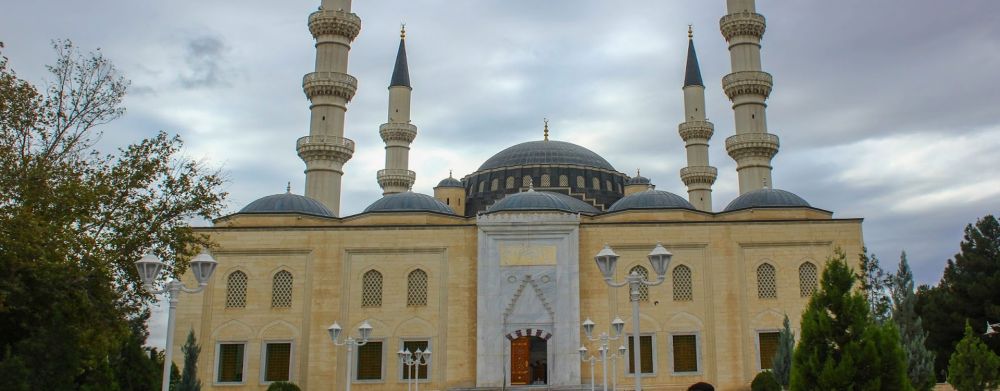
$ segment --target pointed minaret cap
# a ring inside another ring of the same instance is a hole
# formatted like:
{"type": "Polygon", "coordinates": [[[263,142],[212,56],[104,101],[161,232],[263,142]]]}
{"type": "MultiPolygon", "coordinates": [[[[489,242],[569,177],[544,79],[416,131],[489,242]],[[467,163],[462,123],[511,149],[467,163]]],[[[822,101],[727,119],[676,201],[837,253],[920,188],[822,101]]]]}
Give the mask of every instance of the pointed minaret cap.
{"type": "Polygon", "coordinates": [[[409,78],[406,54],[405,45],[405,24],[402,24],[400,32],[400,41],[395,64],[390,83],[390,87],[398,86],[411,87],[409,78]]]}
{"type": "Polygon", "coordinates": [[[693,29],[690,24],[688,33],[689,37],[689,42],[684,87],[693,86],[704,86],[696,53],[693,41],[693,29]]]}

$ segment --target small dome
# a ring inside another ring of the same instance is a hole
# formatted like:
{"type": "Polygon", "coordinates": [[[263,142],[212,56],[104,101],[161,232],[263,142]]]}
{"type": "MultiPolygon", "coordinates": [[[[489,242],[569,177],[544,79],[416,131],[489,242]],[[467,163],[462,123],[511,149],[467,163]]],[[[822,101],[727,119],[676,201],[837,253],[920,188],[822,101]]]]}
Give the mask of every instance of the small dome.
{"type": "Polygon", "coordinates": [[[812,207],[809,203],[800,197],[790,192],[778,189],[765,188],[748,192],[739,196],[730,203],[724,210],[724,212],[752,208],[798,207],[812,207]]]}
{"type": "Polygon", "coordinates": [[[267,196],[254,201],[243,208],[237,213],[242,214],[271,214],[296,213],[326,217],[336,217],[333,212],[320,202],[311,198],[286,192],[287,193],[267,196]]]}
{"type": "Polygon", "coordinates": [[[597,208],[580,200],[567,195],[550,192],[529,190],[521,193],[509,195],[494,204],[487,209],[487,213],[506,211],[525,211],[548,210],[587,214],[591,215],[601,213],[597,208]]]}
{"type": "Polygon", "coordinates": [[[637,175],[637,176],[630,178],[628,182],[627,181],[627,185],[647,185],[651,184],[651,182],[649,178],[644,177],[640,175],[637,175]]]}
{"type": "Polygon", "coordinates": [[[494,155],[480,166],[477,172],[503,167],[546,164],[557,165],[573,165],[598,168],[612,171],[616,170],[604,158],[590,150],[581,146],[566,142],[551,140],[541,140],[522,143],[510,147],[494,155]]]}
{"type": "Polygon", "coordinates": [[[686,209],[695,210],[696,208],[685,199],[675,194],[666,191],[658,190],[647,190],[632,194],[622,198],[613,204],[608,210],[608,212],[614,212],[633,209],[686,209]]]}
{"type": "Polygon", "coordinates": [[[454,215],[454,211],[447,205],[440,201],[428,195],[409,191],[405,192],[387,195],[376,201],[366,208],[363,213],[374,212],[430,212],[454,215]]]}
{"type": "Polygon", "coordinates": [[[451,187],[464,188],[462,182],[450,176],[440,181],[436,187],[451,187]]]}

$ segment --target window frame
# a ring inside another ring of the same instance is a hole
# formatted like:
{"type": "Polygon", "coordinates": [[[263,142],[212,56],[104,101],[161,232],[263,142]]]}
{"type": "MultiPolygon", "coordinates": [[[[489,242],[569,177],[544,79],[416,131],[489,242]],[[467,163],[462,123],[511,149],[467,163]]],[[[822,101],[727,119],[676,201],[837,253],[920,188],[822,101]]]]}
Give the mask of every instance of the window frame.
{"type": "MultiPolygon", "coordinates": [[[[432,338],[430,337],[423,337],[418,336],[414,337],[402,337],[398,338],[398,347],[397,352],[403,348],[405,342],[427,342],[427,347],[432,350],[431,360],[426,367],[427,377],[426,379],[422,379],[416,378],[415,381],[419,383],[430,383],[433,376],[433,370],[435,362],[435,355],[432,338]]],[[[404,365],[397,355],[397,380],[400,382],[407,382],[408,380],[404,378],[404,365]]],[[[419,377],[419,367],[417,371],[419,377]]]]}
{"type": "Polygon", "coordinates": [[[294,275],[288,268],[282,268],[271,275],[271,297],[270,310],[289,310],[293,308],[294,304],[294,298],[295,280],[294,275]],[[286,272],[289,276],[288,299],[288,306],[275,306],[276,293],[275,289],[278,275],[286,272]]]}
{"type": "Polygon", "coordinates": [[[755,283],[756,281],[757,300],[778,300],[779,296],[779,272],[777,267],[773,261],[767,260],[757,265],[754,269],[755,283]],[[771,268],[772,273],[773,296],[763,296],[762,284],[762,269],[766,266],[771,268]]]}
{"type": "MultiPolygon", "coordinates": [[[[658,376],[658,356],[657,333],[653,332],[644,333],[640,331],[640,339],[639,343],[641,344],[641,338],[647,336],[651,336],[652,362],[652,373],[641,373],[641,362],[639,363],[640,377],[654,377],[658,376]]],[[[624,371],[627,376],[634,376],[634,372],[629,369],[632,360],[634,355],[631,349],[626,352],[626,358],[624,362],[624,371]]],[[[625,341],[625,345],[628,346],[628,340],[634,337],[634,333],[629,332],[626,337],[625,341]]]]}
{"type": "Polygon", "coordinates": [[[429,273],[423,268],[417,267],[406,273],[406,308],[413,308],[428,307],[430,303],[430,293],[431,289],[429,273]],[[418,303],[418,300],[412,300],[415,298],[411,293],[413,280],[411,279],[417,271],[423,273],[424,282],[423,303],[418,303]],[[411,304],[411,300],[414,302],[411,304]]]}
{"type": "Polygon", "coordinates": [[[669,369],[671,376],[695,376],[702,375],[704,371],[702,349],[702,340],[700,331],[688,331],[684,332],[669,332],[668,360],[669,369]],[[682,372],[678,372],[673,369],[675,368],[674,361],[674,336],[694,336],[695,338],[696,365],[697,371],[682,372]]]}
{"type": "Polygon", "coordinates": [[[274,382],[280,381],[295,382],[294,372],[295,366],[295,359],[296,347],[293,339],[278,339],[274,340],[265,340],[261,341],[260,376],[260,385],[268,385],[274,382]],[[288,380],[266,380],[267,368],[267,346],[270,344],[289,344],[289,347],[288,380]]]}
{"type": "Polygon", "coordinates": [[[355,347],[353,354],[356,356],[352,360],[353,377],[349,380],[354,384],[378,384],[386,382],[386,338],[383,337],[371,338],[371,336],[366,344],[374,342],[380,342],[382,347],[381,352],[381,371],[379,379],[358,379],[359,373],[360,357],[359,357],[361,349],[359,349],[365,345],[355,347]]]}
{"type": "Polygon", "coordinates": [[[780,336],[781,328],[767,328],[763,329],[756,329],[754,332],[754,341],[756,353],[756,366],[757,372],[762,372],[761,352],[760,339],[760,335],[764,333],[777,333],[779,336],[778,344],[780,348],[780,336]]]}
{"type": "Polygon", "coordinates": [[[248,360],[247,351],[250,343],[246,340],[221,340],[215,342],[215,358],[213,368],[213,373],[212,380],[213,386],[241,386],[247,384],[248,360]],[[221,345],[243,345],[243,350],[242,377],[239,382],[223,381],[220,380],[221,372],[219,367],[221,359],[221,345]]]}
{"type": "Polygon", "coordinates": [[[245,271],[241,269],[233,269],[226,276],[226,283],[224,291],[223,304],[223,310],[244,310],[247,308],[249,300],[249,274],[245,271]],[[237,273],[242,274],[244,280],[242,290],[242,305],[234,305],[230,306],[230,301],[233,291],[231,282],[233,277],[237,273]]]}

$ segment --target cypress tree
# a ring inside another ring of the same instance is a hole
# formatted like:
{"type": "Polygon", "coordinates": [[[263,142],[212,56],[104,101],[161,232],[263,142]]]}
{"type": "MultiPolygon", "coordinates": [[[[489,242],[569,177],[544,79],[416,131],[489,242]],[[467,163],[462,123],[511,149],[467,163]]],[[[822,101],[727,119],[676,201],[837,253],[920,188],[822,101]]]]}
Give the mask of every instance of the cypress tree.
{"type": "Polygon", "coordinates": [[[177,391],[200,391],[201,387],[201,381],[197,379],[197,361],[201,350],[199,345],[197,345],[193,330],[190,330],[185,344],[182,348],[184,356],[184,366],[180,381],[176,386],[177,391]]]}
{"type": "Polygon", "coordinates": [[[949,361],[948,374],[948,382],[958,391],[975,391],[994,390],[1000,383],[1000,358],[987,347],[976,333],[975,334],[967,321],[964,330],[964,338],[956,345],[955,350],[949,361]]]}
{"type": "Polygon", "coordinates": [[[772,365],[773,376],[781,387],[786,389],[789,387],[792,363],[792,358],[794,347],[794,336],[791,330],[789,318],[786,314],[783,321],[783,328],[779,334],[779,338],[778,347],[772,365]]]}
{"type": "Polygon", "coordinates": [[[903,346],[903,351],[907,361],[907,375],[914,388],[918,391],[926,391],[932,389],[935,383],[934,376],[934,354],[926,348],[925,343],[927,332],[923,329],[921,317],[917,315],[915,308],[917,299],[914,290],[913,276],[906,257],[906,253],[902,252],[897,272],[892,276],[891,290],[893,306],[892,311],[892,319],[898,328],[903,346]]]}

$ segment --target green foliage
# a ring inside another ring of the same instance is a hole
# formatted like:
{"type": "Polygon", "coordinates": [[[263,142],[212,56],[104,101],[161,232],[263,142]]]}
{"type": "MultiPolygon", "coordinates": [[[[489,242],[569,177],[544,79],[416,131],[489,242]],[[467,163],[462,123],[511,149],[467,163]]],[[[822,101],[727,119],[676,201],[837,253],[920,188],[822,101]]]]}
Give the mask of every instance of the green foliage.
{"type": "Polygon", "coordinates": [[[860,270],[857,276],[862,291],[870,308],[870,312],[873,319],[880,324],[884,323],[890,318],[891,310],[891,303],[889,295],[892,280],[891,276],[887,276],[881,266],[880,261],[874,254],[868,254],[867,249],[863,249],[861,254],[859,254],[860,270]]]}
{"type": "Polygon", "coordinates": [[[785,388],[789,387],[792,364],[792,357],[794,349],[794,335],[790,327],[790,321],[786,314],[783,321],[783,328],[780,332],[778,346],[772,365],[773,376],[776,380],[778,384],[785,388]]]}
{"type": "MultiPolygon", "coordinates": [[[[918,298],[917,311],[922,318],[924,327],[928,333],[926,344],[928,348],[936,353],[935,368],[938,374],[943,374],[956,344],[963,336],[963,324],[969,320],[975,332],[984,332],[986,321],[995,322],[1000,320],[1000,290],[996,289],[1000,284],[1000,222],[992,215],[988,215],[965,227],[963,240],[960,245],[960,252],[948,261],[941,282],[935,287],[921,286],[917,294],[918,298]]],[[[1000,338],[991,338],[985,342],[994,353],[1000,353],[1000,338]]]]}
{"type": "Polygon", "coordinates": [[[764,371],[757,374],[751,384],[751,391],[782,391],[782,388],[775,376],[771,371],[764,371]]]}
{"type": "Polygon", "coordinates": [[[947,380],[958,391],[980,391],[993,390],[1000,385],[1000,358],[985,345],[978,334],[973,331],[967,321],[964,330],[964,338],[956,345],[954,353],[950,356],[947,380]]]}
{"type": "Polygon", "coordinates": [[[53,43],[58,59],[49,69],[51,82],[40,92],[34,85],[18,78],[0,55],[0,353],[0,379],[21,379],[12,389],[75,390],[157,389],[157,385],[137,385],[148,377],[147,362],[129,360],[144,355],[145,325],[144,312],[152,296],[143,290],[133,262],[150,250],[174,265],[169,270],[179,274],[200,248],[209,245],[207,236],[195,232],[187,223],[191,218],[211,218],[219,213],[225,194],[218,190],[222,181],[217,172],[208,171],[197,162],[176,157],[182,142],[163,133],[105,155],[93,148],[100,135],[99,127],[123,115],[122,101],[129,84],[100,52],[80,55],[69,41],[53,43]]]}
{"type": "Polygon", "coordinates": [[[915,308],[917,298],[914,289],[913,275],[907,261],[906,253],[902,252],[896,274],[891,276],[892,318],[899,331],[903,349],[907,362],[907,376],[916,391],[929,391],[935,386],[934,371],[934,354],[926,348],[925,343],[927,333],[922,326],[922,319],[917,314],[915,308]]]}
{"type": "Polygon", "coordinates": [[[275,382],[271,383],[267,389],[267,391],[302,391],[299,387],[293,383],[289,382],[284,382],[278,381],[280,382],[275,382]]]}
{"type": "Polygon", "coordinates": [[[891,322],[881,326],[872,320],[865,297],[861,292],[851,291],[856,279],[846,262],[846,255],[840,249],[828,260],[820,282],[820,290],[814,294],[802,316],[802,335],[794,353],[790,384],[790,390],[830,391],[851,390],[911,390],[906,374],[906,366],[900,345],[898,332],[891,322]]]}
{"type": "Polygon", "coordinates": [[[201,349],[197,342],[193,330],[190,330],[185,344],[182,348],[184,356],[184,368],[179,382],[177,386],[178,391],[201,391],[201,382],[197,377],[197,362],[201,349]]]}

